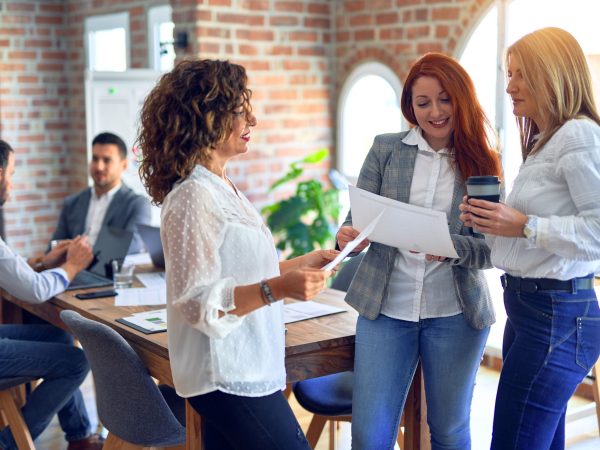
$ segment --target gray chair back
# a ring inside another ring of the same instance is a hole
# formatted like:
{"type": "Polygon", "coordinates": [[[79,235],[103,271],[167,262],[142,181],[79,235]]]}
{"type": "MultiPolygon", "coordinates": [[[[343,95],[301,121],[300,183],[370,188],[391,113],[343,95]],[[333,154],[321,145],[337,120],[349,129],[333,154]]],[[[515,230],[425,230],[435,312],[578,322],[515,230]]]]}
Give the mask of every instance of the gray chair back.
{"type": "Polygon", "coordinates": [[[331,288],[343,291],[347,291],[354,276],[363,258],[365,253],[361,253],[353,257],[346,261],[340,270],[332,281],[331,288]]]}
{"type": "Polygon", "coordinates": [[[147,369],[137,354],[121,335],[111,328],[98,322],[84,318],[77,312],[66,310],[61,312],[61,318],[79,340],[90,363],[95,383],[99,419],[109,432],[130,443],[150,447],[166,447],[180,444],[185,441],[185,429],[172,412],[160,391],[149,374],[147,369]]]}

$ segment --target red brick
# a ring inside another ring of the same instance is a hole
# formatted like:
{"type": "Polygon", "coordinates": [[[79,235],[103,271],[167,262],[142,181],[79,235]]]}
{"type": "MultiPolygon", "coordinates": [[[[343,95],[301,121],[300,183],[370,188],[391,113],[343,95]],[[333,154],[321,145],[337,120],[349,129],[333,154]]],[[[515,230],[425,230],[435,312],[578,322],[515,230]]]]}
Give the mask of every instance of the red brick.
{"type": "Polygon", "coordinates": [[[45,16],[39,15],[41,16],[36,16],[35,21],[36,24],[47,24],[58,25],[63,24],[64,20],[62,16],[45,16]]]}
{"type": "Polygon", "coordinates": [[[14,2],[6,2],[6,5],[7,11],[25,11],[30,12],[35,11],[35,5],[34,3],[26,2],[16,2],[12,1],[14,2]]]}
{"type": "Polygon", "coordinates": [[[287,60],[283,62],[283,66],[284,70],[298,70],[307,71],[310,69],[310,65],[307,61],[295,60],[287,60]]]}
{"type": "Polygon", "coordinates": [[[38,5],[39,9],[40,12],[55,13],[59,13],[61,14],[65,12],[65,9],[63,4],[58,3],[46,4],[43,3],[38,5]]]}
{"type": "Polygon", "coordinates": [[[447,38],[449,35],[449,27],[445,25],[437,25],[435,29],[436,33],[436,38],[447,38]]]}
{"type": "Polygon", "coordinates": [[[417,44],[417,51],[420,55],[421,54],[429,52],[442,52],[443,50],[442,45],[439,43],[433,42],[429,42],[427,43],[421,43],[417,44]]]}
{"type": "Polygon", "coordinates": [[[330,28],[331,24],[330,25],[330,21],[328,18],[308,17],[304,19],[304,26],[308,28],[330,28]]]}
{"type": "Polygon", "coordinates": [[[274,41],[274,32],[267,30],[263,30],[241,29],[236,31],[236,37],[240,39],[245,39],[251,41],[274,41]]]}
{"type": "Polygon", "coordinates": [[[28,39],[24,41],[24,47],[27,48],[34,48],[38,47],[43,48],[49,48],[53,46],[53,42],[49,39],[28,39]]]}
{"type": "Polygon", "coordinates": [[[385,13],[379,14],[376,17],[376,23],[377,25],[381,25],[392,24],[398,22],[398,16],[397,12],[389,12],[385,13]]]}
{"type": "Polygon", "coordinates": [[[375,31],[372,29],[367,29],[363,30],[355,31],[354,35],[354,39],[358,41],[373,40],[375,37],[375,31]]]}
{"type": "Polygon", "coordinates": [[[304,1],[289,1],[275,0],[275,10],[277,11],[296,12],[300,12],[304,11],[304,1]]]}
{"type": "Polygon", "coordinates": [[[246,1],[242,1],[241,5],[240,5],[242,9],[255,10],[265,11],[269,10],[270,6],[268,0],[244,0],[246,1]]]}
{"type": "Polygon", "coordinates": [[[295,26],[299,24],[299,18],[296,16],[273,16],[269,18],[269,22],[271,26],[295,26]]]}
{"type": "Polygon", "coordinates": [[[357,15],[350,17],[349,22],[351,27],[369,26],[373,25],[373,21],[374,19],[372,15],[370,14],[363,14],[361,15],[357,15]]]}
{"type": "Polygon", "coordinates": [[[208,0],[209,5],[212,6],[231,6],[231,0],[208,0]]]}
{"type": "Polygon", "coordinates": [[[289,33],[289,37],[290,41],[297,41],[316,42],[318,41],[318,37],[317,33],[309,31],[294,31],[289,33]]]}
{"type": "Polygon", "coordinates": [[[249,56],[254,56],[259,54],[258,48],[256,46],[250,45],[240,44],[238,48],[239,50],[240,55],[249,56]]]}
{"type": "Polygon", "coordinates": [[[273,91],[269,92],[269,100],[293,100],[297,99],[298,96],[297,91],[293,90],[275,90],[277,91],[273,91]]]}
{"type": "Polygon", "coordinates": [[[310,47],[300,47],[298,50],[298,55],[303,56],[325,56],[326,52],[326,48],[322,46],[312,46],[310,47]]]}
{"type": "Polygon", "coordinates": [[[432,21],[445,20],[458,20],[460,13],[460,9],[456,7],[447,7],[443,8],[434,8],[432,11],[432,21]]]}
{"type": "Polygon", "coordinates": [[[344,9],[348,12],[353,12],[362,11],[366,9],[366,2],[363,0],[356,0],[352,1],[346,1],[344,4],[344,9]]]}
{"type": "Polygon", "coordinates": [[[429,36],[430,32],[430,27],[427,25],[421,25],[423,26],[410,27],[406,28],[406,38],[410,40],[418,38],[427,37],[429,36]]]}
{"type": "Polygon", "coordinates": [[[309,3],[307,7],[309,13],[312,13],[324,15],[329,15],[331,11],[330,9],[330,5],[328,4],[316,3],[309,3]]]}
{"type": "Polygon", "coordinates": [[[275,45],[268,50],[267,49],[267,53],[271,55],[292,55],[293,51],[293,50],[292,46],[275,45]]]}
{"type": "Polygon", "coordinates": [[[36,52],[32,51],[11,51],[13,52],[8,52],[8,57],[10,60],[21,59],[27,59],[34,60],[36,56],[36,52]]]}
{"type": "Polygon", "coordinates": [[[255,15],[236,14],[228,13],[217,13],[217,22],[222,23],[227,23],[240,24],[252,26],[264,26],[264,17],[255,15]]]}

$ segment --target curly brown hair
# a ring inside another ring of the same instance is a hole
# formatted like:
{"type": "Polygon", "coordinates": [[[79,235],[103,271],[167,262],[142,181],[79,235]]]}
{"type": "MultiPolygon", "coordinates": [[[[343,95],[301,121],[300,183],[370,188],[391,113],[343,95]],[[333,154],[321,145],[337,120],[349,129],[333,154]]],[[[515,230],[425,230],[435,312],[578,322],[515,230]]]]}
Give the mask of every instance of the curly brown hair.
{"type": "Polygon", "coordinates": [[[247,76],[244,67],[227,61],[213,60],[183,60],[172,71],[162,76],[159,81],[146,98],[142,107],[137,142],[142,150],[142,160],[139,170],[140,176],[154,204],[160,205],[178,180],[185,179],[197,164],[205,164],[210,161],[212,150],[227,140],[232,131],[234,114],[241,107],[248,121],[251,117],[251,92],[247,87],[247,76]]]}

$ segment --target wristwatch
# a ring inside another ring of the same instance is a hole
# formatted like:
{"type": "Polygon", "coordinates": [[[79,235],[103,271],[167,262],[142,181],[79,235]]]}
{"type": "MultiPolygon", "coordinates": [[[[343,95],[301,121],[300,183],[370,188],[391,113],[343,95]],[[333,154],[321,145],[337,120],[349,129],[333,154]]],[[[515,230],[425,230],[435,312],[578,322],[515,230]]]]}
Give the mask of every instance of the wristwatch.
{"type": "Polygon", "coordinates": [[[528,220],[525,225],[523,230],[523,234],[526,239],[535,244],[537,232],[537,217],[532,215],[528,215],[528,220]]]}

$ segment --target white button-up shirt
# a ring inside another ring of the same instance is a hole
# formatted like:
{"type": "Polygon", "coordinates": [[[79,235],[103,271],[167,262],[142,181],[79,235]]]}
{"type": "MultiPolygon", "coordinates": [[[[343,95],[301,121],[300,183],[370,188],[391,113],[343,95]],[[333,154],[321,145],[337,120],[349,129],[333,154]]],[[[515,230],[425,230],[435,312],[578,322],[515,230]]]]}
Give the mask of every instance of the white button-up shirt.
{"type": "MultiPolygon", "coordinates": [[[[389,282],[388,296],[383,303],[381,313],[392,318],[415,322],[420,319],[451,316],[462,313],[455,290],[451,265],[441,262],[426,262],[425,254],[399,250],[389,282]]],[[[410,204],[444,212],[449,216],[451,207],[455,180],[455,173],[451,164],[451,156],[446,148],[435,152],[423,137],[420,128],[414,127],[403,140],[405,144],[418,146],[409,199],[410,204]]]]}
{"type": "Polygon", "coordinates": [[[91,246],[94,246],[103,223],[107,211],[116,193],[121,187],[121,182],[119,184],[107,192],[97,197],[94,187],[91,188],[91,196],[85,223],[85,232],[88,236],[88,239],[91,246]]]}
{"type": "Polygon", "coordinates": [[[58,294],[64,291],[69,284],[69,280],[66,273],[63,269],[59,268],[44,271],[40,273],[36,273],[29,265],[25,259],[15,254],[1,238],[0,241],[0,286],[18,299],[32,303],[41,303],[58,294]]]}
{"type": "Polygon", "coordinates": [[[587,119],[574,119],[564,124],[543,147],[539,152],[528,157],[521,167],[513,188],[506,201],[508,205],[528,215],[538,216],[535,244],[524,238],[486,236],[491,248],[492,264],[514,276],[537,278],[550,278],[564,280],[600,271],[600,126],[587,119]]]}

